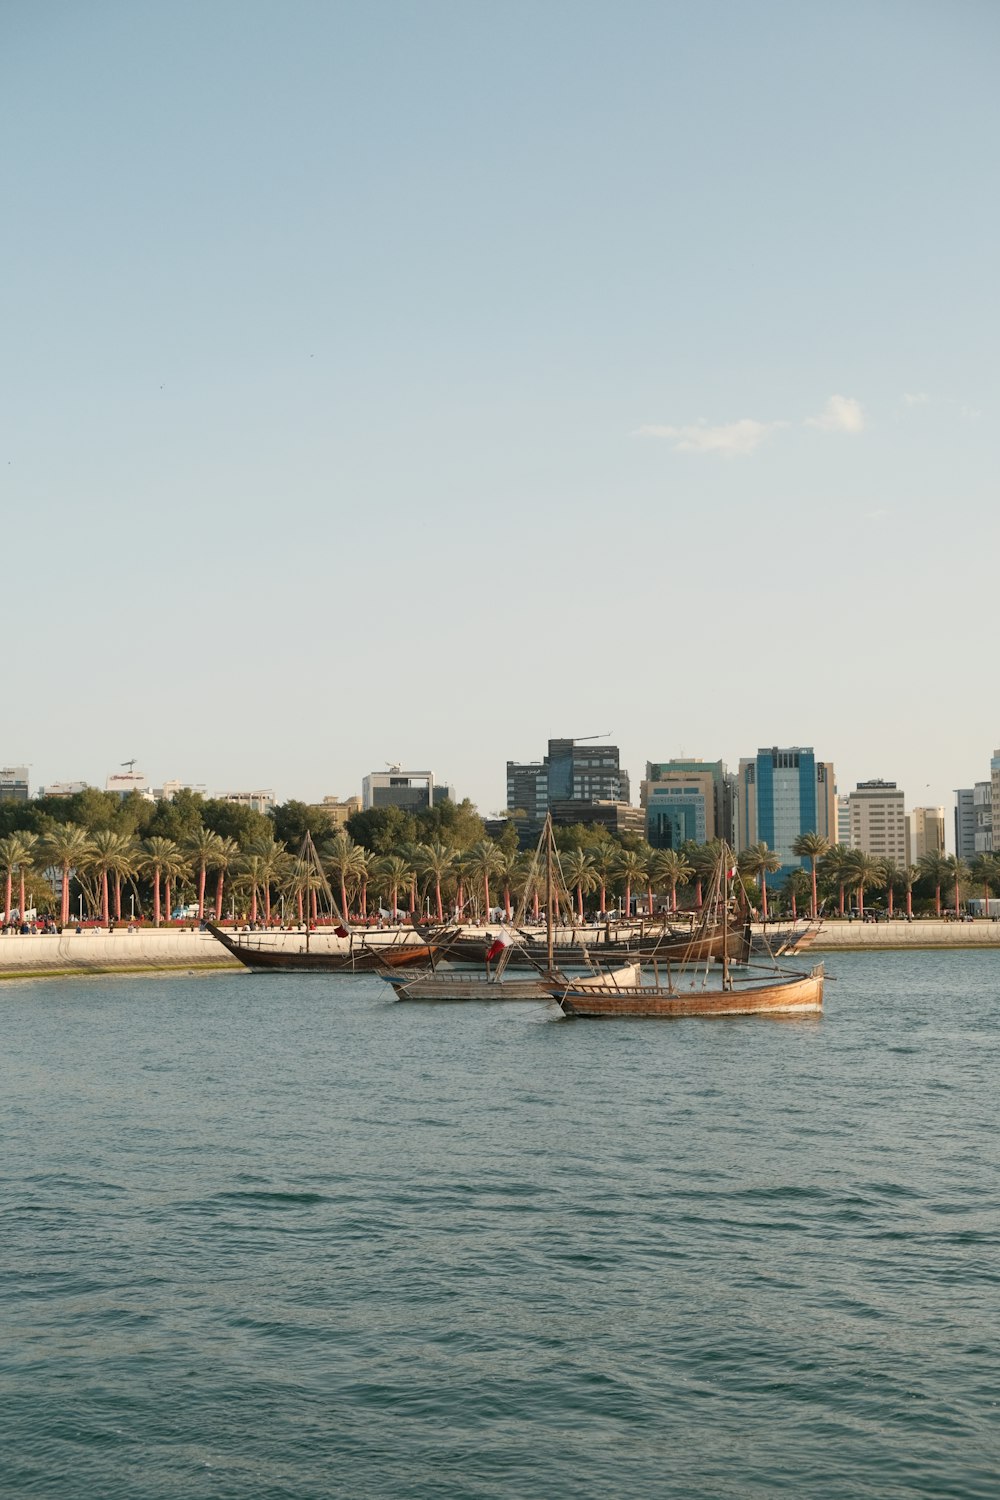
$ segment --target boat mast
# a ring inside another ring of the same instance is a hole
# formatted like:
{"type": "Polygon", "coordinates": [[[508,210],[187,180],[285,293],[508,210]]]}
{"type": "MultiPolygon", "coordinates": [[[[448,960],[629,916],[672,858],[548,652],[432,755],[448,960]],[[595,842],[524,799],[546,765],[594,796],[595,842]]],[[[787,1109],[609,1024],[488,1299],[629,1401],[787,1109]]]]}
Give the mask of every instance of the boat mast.
{"type": "Polygon", "coordinates": [[[731,982],[729,973],[728,934],[729,850],[728,845],[724,843],[721,858],[723,862],[721,872],[723,897],[722,902],[723,948],[723,991],[731,988],[731,982]]]}
{"type": "Polygon", "coordinates": [[[552,917],[553,887],[553,844],[551,811],[546,816],[545,832],[546,852],[546,902],[547,972],[550,977],[554,970],[554,941],[552,917]]]}

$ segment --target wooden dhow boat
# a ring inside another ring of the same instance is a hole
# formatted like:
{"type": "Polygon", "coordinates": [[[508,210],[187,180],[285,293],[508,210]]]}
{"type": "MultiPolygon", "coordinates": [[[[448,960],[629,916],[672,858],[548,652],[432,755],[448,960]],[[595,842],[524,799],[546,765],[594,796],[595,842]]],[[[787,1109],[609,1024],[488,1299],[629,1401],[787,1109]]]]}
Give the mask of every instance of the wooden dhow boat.
{"type": "MultiPolygon", "coordinates": [[[[700,1016],[789,1015],[821,1011],[823,1001],[824,969],[821,963],[807,973],[779,969],[776,963],[734,976],[724,947],[722,974],[710,973],[707,966],[700,977],[689,970],[675,975],[669,963],[664,984],[657,963],[651,982],[616,984],[609,976],[609,983],[583,986],[571,980],[561,980],[551,986],[549,992],[567,1016],[605,1018],[672,1018],[700,1016]]],[[[728,927],[729,883],[736,873],[735,862],[724,847],[716,874],[714,900],[724,930],[728,927]]]]}
{"type": "Polygon", "coordinates": [[[300,934],[263,932],[250,934],[244,939],[237,939],[213,923],[206,923],[206,929],[240,962],[253,972],[312,973],[348,973],[369,972],[427,962],[435,952],[423,939],[404,930],[393,932],[387,939],[373,940],[367,932],[355,933],[349,930],[346,918],[340,911],[312,839],[307,831],[298,857],[312,868],[315,886],[323,892],[332,925],[327,932],[313,932],[308,921],[300,934]]]}
{"type": "Polygon", "coordinates": [[[551,986],[549,992],[567,1016],[613,1018],[635,1017],[654,1018],[771,1014],[786,1015],[822,1011],[824,970],[820,963],[808,974],[771,972],[760,975],[727,976],[721,984],[651,983],[623,984],[609,983],[584,986],[570,980],[551,986]]]}
{"type": "MultiPolygon", "coordinates": [[[[573,941],[554,941],[552,947],[553,962],[560,967],[580,963],[583,953],[604,961],[624,963],[642,959],[696,963],[714,959],[721,961],[724,955],[734,962],[745,962],[750,952],[749,926],[731,925],[726,933],[720,928],[705,930],[698,926],[687,932],[669,928],[659,932],[646,932],[622,938],[610,937],[607,929],[592,931],[580,929],[579,937],[573,941]]],[[[494,941],[492,932],[480,938],[414,923],[414,928],[425,942],[436,947],[439,958],[458,963],[483,964],[494,941]]],[[[521,931],[519,943],[512,945],[507,967],[536,969],[546,961],[548,951],[546,937],[521,931]]]]}
{"type": "Polygon", "coordinates": [[[359,973],[426,963],[433,952],[422,940],[404,939],[402,932],[389,941],[376,943],[348,932],[346,948],[340,939],[336,948],[317,946],[317,935],[322,942],[324,934],[301,934],[302,947],[292,948],[283,945],[286,938],[295,939],[295,934],[247,934],[246,940],[238,940],[212,923],[206,923],[207,930],[237,959],[253,972],[359,973]]]}
{"type": "MultiPolygon", "coordinates": [[[[533,975],[486,974],[453,970],[439,970],[410,979],[388,977],[399,1000],[459,1002],[482,1001],[548,1001],[551,997],[551,980],[540,972],[533,975]]],[[[589,986],[630,986],[640,982],[640,972],[638,964],[631,964],[598,974],[582,976],[573,982],[583,991],[589,986]]]]}

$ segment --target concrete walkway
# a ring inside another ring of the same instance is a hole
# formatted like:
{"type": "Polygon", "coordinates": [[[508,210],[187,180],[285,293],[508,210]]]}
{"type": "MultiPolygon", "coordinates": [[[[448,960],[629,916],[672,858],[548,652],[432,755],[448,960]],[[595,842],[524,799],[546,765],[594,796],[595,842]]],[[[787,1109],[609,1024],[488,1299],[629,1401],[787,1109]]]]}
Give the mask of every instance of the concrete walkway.
{"type": "Polygon", "coordinates": [[[854,950],[944,948],[958,949],[975,948],[1000,948],[1000,922],[985,919],[968,923],[916,918],[911,922],[897,920],[873,922],[838,920],[824,922],[816,939],[806,951],[810,953],[854,950]]]}
{"type": "Polygon", "coordinates": [[[69,928],[59,935],[0,934],[0,979],[58,975],[138,972],[177,969],[237,969],[241,967],[210,934],[203,932],[139,930],[131,934],[121,927],[113,935],[102,929],[86,929],[81,934],[69,928]]]}

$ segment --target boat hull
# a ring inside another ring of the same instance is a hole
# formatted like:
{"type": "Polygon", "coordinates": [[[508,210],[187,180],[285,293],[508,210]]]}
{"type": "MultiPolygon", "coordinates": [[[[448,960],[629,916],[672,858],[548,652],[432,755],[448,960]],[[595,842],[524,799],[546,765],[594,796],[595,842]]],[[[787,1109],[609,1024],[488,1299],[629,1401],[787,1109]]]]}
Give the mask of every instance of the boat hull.
{"type": "Polygon", "coordinates": [[[253,972],[282,973],[356,973],[426,963],[434,950],[421,940],[400,944],[368,945],[363,939],[346,952],[316,951],[292,951],[240,943],[210,922],[206,928],[232,955],[253,972]]]}
{"type": "MultiPolygon", "coordinates": [[[[570,944],[561,942],[554,945],[553,956],[557,967],[580,963],[584,952],[601,961],[629,962],[638,958],[660,962],[697,963],[727,957],[735,961],[744,961],[749,951],[749,940],[742,928],[734,927],[725,932],[721,930],[704,934],[646,934],[630,939],[607,939],[602,931],[596,935],[581,929],[581,941],[570,944]]],[[[421,926],[418,930],[426,940],[435,942],[440,956],[451,962],[483,964],[494,938],[445,937],[421,926]]],[[[536,967],[545,962],[547,951],[545,940],[531,938],[522,947],[515,942],[506,959],[506,967],[536,967]]]]}
{"type": "MultiPolygon", "coordinates": [[[[546,1001],[552,998],[552,982],[542,975],[520,978],[502,974],[499,978],[477,974],[447,973],[440,972],[407,980],[390,980],[398,998],[405,1001],[439,1001],[455,1003],[478,1001],[546,1001]]],[[[625,984],[638,982],[639,974],[637,965],[628,965],[610,973],[575,981],[581,992],[591,985],[603,986],[616,982],[625,984]]]]}
{"type": "Polygon", "coordinates": [[[729,1016],[771,1014],[797,1014],[821,1011],[823,1000],[823,973],[821,965],[814,973],[771,982],[755,982],[730,989],[696,990],[671,992],[659,986],[628,986],[585,989],[571,984],[551,988],[550,992],[567,1016],[599,1018],[680,1018],[698,1016],[729,1016]]]}

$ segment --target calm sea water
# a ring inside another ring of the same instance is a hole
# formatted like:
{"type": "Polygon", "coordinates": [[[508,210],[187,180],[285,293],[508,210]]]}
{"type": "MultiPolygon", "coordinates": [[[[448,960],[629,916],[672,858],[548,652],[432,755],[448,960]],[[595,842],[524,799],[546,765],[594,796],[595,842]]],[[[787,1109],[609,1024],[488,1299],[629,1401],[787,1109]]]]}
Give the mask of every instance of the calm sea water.
{"type": "Polygon", "coordinates": [[[378,979],[229,976],[22,983],[0,989],[3,1028],[0,1181],[0,1494],[31,1497],[420,1497],[722,1497],[997,1496],[1000,1492],[1000,1183],[996,1111],[1000,1032],[1000,953],[838,956],[823,1019],[567,1022],[540,1006],[398,1006],[378,979]]]}

